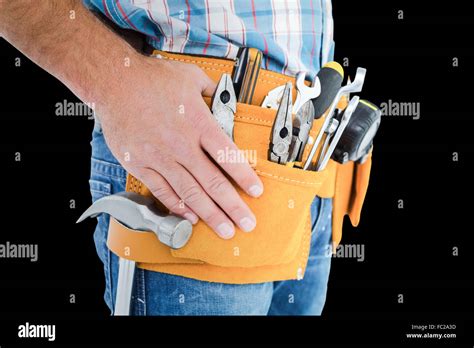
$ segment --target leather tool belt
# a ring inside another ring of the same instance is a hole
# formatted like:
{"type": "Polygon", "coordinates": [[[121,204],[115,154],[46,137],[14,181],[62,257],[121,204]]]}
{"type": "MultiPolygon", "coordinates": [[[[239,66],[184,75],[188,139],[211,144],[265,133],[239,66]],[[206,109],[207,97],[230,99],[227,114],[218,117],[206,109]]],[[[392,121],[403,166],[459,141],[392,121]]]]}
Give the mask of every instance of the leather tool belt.
{"type": "MultiPolygon", "coordinates": [[[[237,228],[235,236],[229,240],[220,239],[202,220],[193,226],[193,235],[186,246],[178,250],[174,250],[159,242],[155,234],[133,231],[111,217],[107,243],[110,250],[120,257],[136,261],[139,268],[207,281],[237,284],[255,283],[303,278],[309,254],[311,235],[311,225],[310,206],[316,195],[323,198],[333,198],[332,234],[333,248],[341,241],[344,215],[349,215],[352,225],[357,226],[368,185],[371,166],[371,153],[363,164],[349,162],[343,165],[331,160],[323,171],[308,171],[277,164],[267,160],[271,129],[277,110],[263,108],[259,106],[269,91],[288,82],[295,84],[294,78],[262,69],[259,75],[253,100],[254,105],[238,104],[234,122],[234,141],[241,150],[256,151],[257,159],[254,169],[264,183],[264,194],[258,198],[250,197],[237,187],[238,192],[256,215],[258,227],[250,233],[244,233],[237,228]]],[[[163,58],[197,65],[217,83],[223,73],[231,74],[235,63],[231,60],[192,56],[155,51],[163,58]]],[[[128,174],[126,190],[152,197],[151,193],[142,182],[128,174]]],[[[314,121],[310,136],[314,139],[320,130],[324,117],[314,121]]],[[[303,157],[303,163],[309,154],[308,145],[303,157]]]]}

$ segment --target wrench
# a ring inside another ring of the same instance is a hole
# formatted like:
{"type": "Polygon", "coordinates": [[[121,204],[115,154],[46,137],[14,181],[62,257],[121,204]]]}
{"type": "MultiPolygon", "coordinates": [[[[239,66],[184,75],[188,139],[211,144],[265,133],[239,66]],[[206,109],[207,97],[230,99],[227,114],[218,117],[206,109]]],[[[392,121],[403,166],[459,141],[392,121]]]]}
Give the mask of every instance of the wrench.
{"type": "Polygon", "coordinates": [[[321,92],[321,85],[318,77],[316,77],[310,88],[305,83],[306,72],[299,72],[296,77],[296,81],[297,97],[293,106],[293,113],[297,114],[301,107],[307,102],[318,97],[321,92]]]}
{"type": "Polygon", "coordinates": [[[366,73],[366,69],[362,68],[358,68],[356,74],[354,81],[339,89],[330,107],[325,120],[319,133],[312,147],[310,154],[307,159],[303,167],[304,171],[308,169],[311,163],[319,145],[326,130],[330,124],[332,118],[333,118],[335,110],[339,101],[344,94],[351,93],[357,93],[361,91],[363,87],[366,73]]]}
{"type": "MultiPolygon", "coordinates": [[[[318,94],[315,98],[319,97],[321,93],[321,85],[319,77],[317,75],[310,88],[306,86],[301,78],[297,78],[297,82],[301,84],[297,87],[298,91],[307,91],[307,93],[298,93],[295,103],[300,103],[305,100],[304,104],[297,105],[294,122],[291,154],[288,162],[300,161],[309,136],[309,133],[312,127],[315,118],[314,99],[313,98],[307,99],[313,95],[311,94],[317,92],[318,94]]],[[[293,106],[293,111],[296,109],[293,106]]]]}
{"type": "MultiPolygon", "coordinates": [[[[338,128],[339,126],[339,120],[335,118],[332,118],[329,127],[325,130],[326,136],[321,150],[321,154],[327,153],[326,152],[327,148],[332,137],[338,128]]],[[[322,160],[322,156],[320,156],[318,160],[317,167],[320,166],[322,160]]]]}
{"type": "MultiPolygon", "coordinates": [[[[318,77],[316,77],[311,87],[308,87],[305,83],[306,72],[299,72],[296,76],[296,82],[297,96],[292,110],[293,114],[297,114],[298,112],[304,104],[312,99],[316,98],[320,95],[321,91],[321,85],[318,77]]],[[[264,99],[262,106],[267,108],[278,109],[279,104],[282,98],[285,85],[282,85],[270,91],[264,99]]]]}
{"type": "Polygon", "coordinates": [[[343,114],[341,120],[328,149],[325,153],[321,153],[321,156],[324,156],[318,165],[316,171],[323,170],[326,166],[336,147],[338,142],[348,123],[352,115],[356,109],[359,103],[359,97],[355,95],[351,100],[349,104],[343,114]]]}

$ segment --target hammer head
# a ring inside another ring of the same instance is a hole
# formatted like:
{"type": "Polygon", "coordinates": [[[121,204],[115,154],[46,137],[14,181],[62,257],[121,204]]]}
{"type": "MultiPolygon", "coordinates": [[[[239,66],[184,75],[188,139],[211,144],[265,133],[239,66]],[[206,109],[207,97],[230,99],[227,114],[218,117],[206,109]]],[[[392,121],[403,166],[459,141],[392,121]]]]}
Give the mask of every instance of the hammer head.
{"type": "Polygon", "coordinates": [[[168,215],[162,214],[156,207],[153,199],[131,192],[122,192],[116,194],[104,197],[93,203],[81,216],[77,221],[77,224],[89,217],[95,217],[103,213],[109,214],[121,223],[133,230],[154,232],[162,243],[174,249],[182,248],[189,240],[192,234],[192,224],[188,221],[178,216],[172,214],[168,215]]]}

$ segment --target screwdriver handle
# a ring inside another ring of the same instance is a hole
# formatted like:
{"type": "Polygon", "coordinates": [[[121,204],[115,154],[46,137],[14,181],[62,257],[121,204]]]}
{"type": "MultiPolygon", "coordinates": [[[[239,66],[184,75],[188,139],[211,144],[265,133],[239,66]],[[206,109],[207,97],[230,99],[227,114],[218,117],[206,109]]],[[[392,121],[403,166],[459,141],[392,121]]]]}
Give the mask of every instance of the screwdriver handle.
{"type": "Polygon", "coordinates": [[[263,55],[257,48],[244,47],[239,50],[238,56],[239,58],[238,64],[234,70],[233,75],[234,88],[237,96],[237,101],[241,103],[251,104],[261,67],[263,55]]]}
{"type": "Polygon", "coordinates": [[[332,103],[342,85],[343,80],[344,76],[344,71],[342,67],[339,63],[335,62],[329,62],[321,68],[317,75],[320,81],[321,87],[321,92],[318,98],[313,99],[313,102],[315,119],[321,118],[322,116],[330,106],[332,103]]]}

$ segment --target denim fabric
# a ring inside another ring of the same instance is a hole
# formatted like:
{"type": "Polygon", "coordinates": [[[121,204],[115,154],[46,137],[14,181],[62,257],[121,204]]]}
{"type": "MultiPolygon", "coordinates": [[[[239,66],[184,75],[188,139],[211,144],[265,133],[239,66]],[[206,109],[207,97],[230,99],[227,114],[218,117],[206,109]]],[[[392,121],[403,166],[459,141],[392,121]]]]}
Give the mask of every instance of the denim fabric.
{"type": "MultiPolygon", "coordinates": [[[[331,226],[332,200],[316,198],[311,206],[312,226],[312,234],[310,254],[304,279],[299,281],[294,280],[240,285],[207,282],[168,274],[137,269],[132,304],[132,314],[137,315],[320,315],[324,306],[331,259],[327,252],[332,232],[331,226]]],[[[96,122],[93,132],[90,187],[93,201],[107,195],[125,190],[126,172],[111,153],[106,144],[100,125],[96,122]]],[[[106,243],[109,220],[108,216],[100,215],[94,235],[94,239],[98,255],[103,263],[106,284],[104,299],[112,312],[115,303],[116,287],[118,272],[118,257],[107,248],[106,243]]]]}

